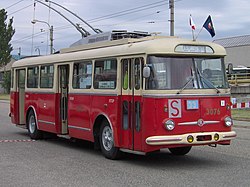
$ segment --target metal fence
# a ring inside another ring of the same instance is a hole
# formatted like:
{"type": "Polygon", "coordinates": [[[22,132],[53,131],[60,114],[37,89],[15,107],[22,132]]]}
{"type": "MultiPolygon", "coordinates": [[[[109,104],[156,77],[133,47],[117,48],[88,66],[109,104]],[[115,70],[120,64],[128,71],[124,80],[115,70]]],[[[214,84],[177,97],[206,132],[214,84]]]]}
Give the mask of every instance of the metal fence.
{"type": "Polygon", "coordinates": [[[229,84],[236,85],[236,86],[242,84],[250,84],[250,73],[236,73],[228,75],[227,74],[229,84]]]}

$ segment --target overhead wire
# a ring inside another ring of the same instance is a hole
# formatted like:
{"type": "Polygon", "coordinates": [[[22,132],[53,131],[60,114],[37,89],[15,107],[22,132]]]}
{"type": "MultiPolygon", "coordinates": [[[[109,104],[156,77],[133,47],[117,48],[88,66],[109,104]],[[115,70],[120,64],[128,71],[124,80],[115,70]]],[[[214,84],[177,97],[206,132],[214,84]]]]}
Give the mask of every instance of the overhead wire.
{"type": "MultiPolygon", "coordinates": [[[[169,3],[167,2],[166,1],[166,0],[162,1],[160,1],[153,3],[149,4],[134,8],[125,10],[115,13],[99,17],[88,20],[87,21],[87,22],[92,23],[98,22],[104,20],[113,18],[121,16],[130,14],[139,12],[145,10],[158,7],[169,3]],[[166,3],[161,4],[158,3],[161,3],[164,2],[166,3]],[[141,9],[142,10],[137,10],[137,9],[141,9]],[[132,11],[133,12],[128,12],[128,11],[132,11]],[[154,5],[157,4],[158,4],[160,5],[154,5]],[[152,7],[149,7],[147,6],[151,6],[152,7]],[[148,7],[146,8],[143,7],[148,7]],[[153,4],[154,6],[152,6],[153,4]],[[145,9],[142,9],[143,8],[145,9]],[[124,14],[121,14],[122,13],[124,14]],[[113,17],[110,17],[111,16],[113,17]]],[[[62,26],[59,28],[58,26],[57,30],[61,30],[65,29],[70,28],[69,25],[64,25],[66,26],[62,26]]],[[[144,15],[143,17],[145,17],[144,15]]]]}
{"type": "MultiPolygon", "coordinates": [[[[137,7],[130,9],[129,9],[115,13],[103,16],[102,16],[88,20],[87,21],[91,23],[97,22],[100,21],[107,19],[114,18],[130,14],[135,13],[146,10],[158,7],[169,4],[170,3],[166,0],[162,1],[160,1],[153,3],[137,7]]],[[[178,2],[183,0],[176,0],[173,2],[178,2]]]]}
{"type": "MultiPolygon", "coordinates": [[[[138,7],[130,9],[129,9],[115,13],[99,17],[88,20],[86,20],[90,23],[93,23],[98,22],[104,20],[113,18],[125,15],[135,13],[146,10],[158,7],[164,5],[169,4],[169,2],[166,2],[166,0],[162,1],[160,1],[146,5],[145,5],[138,7]],[[135,10],[137,9],[142,9],[140,10],[135,10]],[[147,6],[151,6],[152,7],[147,7],[147,6]],[[128,12],[128,11],[132,11],[133,12],[128,12]],[[166,3],[161,3],[164,2],[166,3]],[[157,4],[159,5],[154,5],[157,4]],[[143,8],[146,7],[148,8],[143,8]],[[125,14],[120,14],[123,13],[125,14]],[[159,4],[160,3],[162,4],[159,4]],[[155,6],[152,6],[153,5],[155,6]]],[[[60,30],[64,29],[69,28],[68,25],[67,25],[60,27],[60,30]]],[[[178,2],[183,0],[175,0],[175,2],[178,2]]],[[[143,17],[145,17],[144,15],[143,17]]],[[[114,25],[113,23],[112,25],[114,25]]]]}
{"type": "MultiPolygon", "coordinates": [[[[120,14],[125,13],[131,11],[135,11],[135,10],[139,11],[136,9],[139,9],[150,6],[161,3],[166,2],[166,0],[162,0],[164,1],[160,1],[153,3],[152,3],[145,5],[129,9],[114,13],[103,16],[102,16],[88,20],[88,21],[93,22],[97,21],[98,19],[98,22],[101,18],[101,20],[105,18],[109,19],[111,15],[111,17],[118,15],[116,16],[120,16],[120,14]]],[[[161,6],[160,4],[159,6],[161,6]]]]}
{"type": "MultiPolygon", "coordinates": [[[[166,0],[162,1],[160,1],[137,7],[129,9],[114,13],[98,17],[88,20],[87,21],[91,23],[93,23],[108,19],[114,18],[126,15],[135,13],[146,10],[158,7],[169,4],[170,3],[166,0]]],[[[71,25],[66,25],[65,26],[61,26],[53,29],[55,30],[53,31],[57,31],[66,29],[71,28],[71,25]]],[[[21,11],[33,5],[33,4],[27,6],[12,13],[11,14],[21,11]]],[[[155,13],[150,13],[152,14],[142,16],[138,18],[136,18],[136,20],[141,18],[149,16],[154,14],[158,14],[157,12],[155,13]]],[[[16,41],[17,43],[19,40],[24,41],[29,39],[33,36],[30,36],[30,38],[25,37],[16,41]]],[[[122,24],[123,23],[116,23],[118,24],[113,24],[109,26],[122,24]]],[[[173,2],[178,2],[183,0],[176,0],[173,2]]],[[[124,23],[129,22],[132,20],[129,20],[124,23]]],[[[34,36],[40,36],[35,34],[34,36]]],[[[41,33],[39,34],[43,34],[45,33],[41,33]]],[[[103,26],[105,26],[104,24],[103,26]]],[[[106,25],[108,26],[110,25],[106,25]]]]}
{"type": "Polygon", "coordinates": [[[14,6],[23,1],[25,0],[19,0],[18,2],[14,3],[11,5],[5,8],[6,9],[8,9],[14,6]]]}
{"type": "Polygon", "coordinates": [[[8,13],[9,16],[21,11],[33,5],[34,4],[30,4],[30,5],[24,7],[20,9],[9,14],[8,13]]]}
{"type": "MultiPolygon", "coordinates": [[[[18,43],[28,40],[32,38],[32,35],[27,35],[29,36],[26,36],[20,39],[13,40],[12,42],[18,43]]],[[[40,32],[34,33],[34,37],[35,35],[36,37],[44,34],[48,32],[49,31],[44,31],[46,32],[40,32]]]]}

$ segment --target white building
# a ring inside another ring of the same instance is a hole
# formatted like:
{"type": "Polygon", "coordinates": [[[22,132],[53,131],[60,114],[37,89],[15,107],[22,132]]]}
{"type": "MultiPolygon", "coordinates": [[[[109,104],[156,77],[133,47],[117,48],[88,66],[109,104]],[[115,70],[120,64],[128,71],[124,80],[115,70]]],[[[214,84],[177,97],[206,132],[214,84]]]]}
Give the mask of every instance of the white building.
{"type": "Polygon", "coordinates": [[[226,48],[227,56],[225,61],[226,63],[226,65],[230,63],[234,64],[233,65],[233,67],[240,67],[238,66],[250,67],[250,35],[246,35],[244,36],[240,36],[225,38],[215,40],[214,42],[221,45],[226,48]]]}

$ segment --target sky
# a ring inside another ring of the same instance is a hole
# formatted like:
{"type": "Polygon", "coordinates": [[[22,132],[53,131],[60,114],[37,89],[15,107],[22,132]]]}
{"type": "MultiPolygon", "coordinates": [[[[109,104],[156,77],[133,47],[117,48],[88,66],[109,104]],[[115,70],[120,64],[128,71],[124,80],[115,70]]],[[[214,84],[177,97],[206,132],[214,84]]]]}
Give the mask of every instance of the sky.
{"type": "MultiPolygon", "coordinates": [[[[54,2],[63,6],[76,14],[89,23],[92,27],[101,29],[103,32],[115,30],[144,31],[151,33],[157,33],[168,36],[170,32],[169,19],[170,12],[169,9],[169,0],[90,0],[51,0],[54,2]]],[[[82,38],[81,34],[65,19],[57,13],[46,6],[37,2],[34,7],[34,0],[0,0],[0,9],[6,9],[9,18],[14,17],[14,23],[15,33],[11,42],[13,49],[12,54],[17,54],[21,49],[21,55],[45,55],[50,53],[49,42],[49,29],[52,25],[54,29],[53,35],[54,51],[69,47],[73,43],[82,38]],[[30,23],[34,19],[41,21],[34,24],[30,23]]],[[[216,35],[212,38],[208,32],[204,29],[199,33],[198,40],[212,41],[218,39],[236,36],[246,35],[250,35],[250,18],[249,14],[250,10],[250,0],[212,0],[208,1],[200,0],[175,0],[175,36],[192,39],[192,32],[189,23],[190,13],[196,26],[195,35],[198,34],[208,16],[211,15],[215,30],[216,35]]],[[[67,18],[74,24],[78,24],[93,34],[95,33],[81,21],[56,5],[51,4],[51,7],[57,10],[67,18]]],[[[48,5],[50,5],[44,0],[39,0],[48,5]]]]}

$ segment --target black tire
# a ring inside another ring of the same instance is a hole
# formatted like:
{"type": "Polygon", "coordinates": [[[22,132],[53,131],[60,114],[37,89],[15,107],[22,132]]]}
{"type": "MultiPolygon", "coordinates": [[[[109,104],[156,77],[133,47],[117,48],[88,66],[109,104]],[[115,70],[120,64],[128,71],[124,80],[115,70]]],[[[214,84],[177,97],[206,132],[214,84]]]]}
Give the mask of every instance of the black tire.
{"type": "Polygon", "coordinates": [[[101,150],[103,154],[106,158],[114,160],[119,158],[120,154],[119,148],[115,147],[114,144],[113,132],[109,124],[106,120],[104,120],[101,125],[99,137],[99,139],[101,150]]]}
{"type": "Polygon", "coordinates": [[[189,147],[183,147],[169,148],[169,151],[174,155],[179,155],[177,156],[186,155],[191,150],[192,146],[187,146],[189,147]]]}
{"type": "Polygon", "coordinates": [[[33,111],[31,110],[28,115],[27,124],[27,126],[30,138],[33,139],[38,140],[36,139],[40,139],[44,136],[43,135],[42,131],[38,130],[36,120],[36,118],[33,111]]]}

